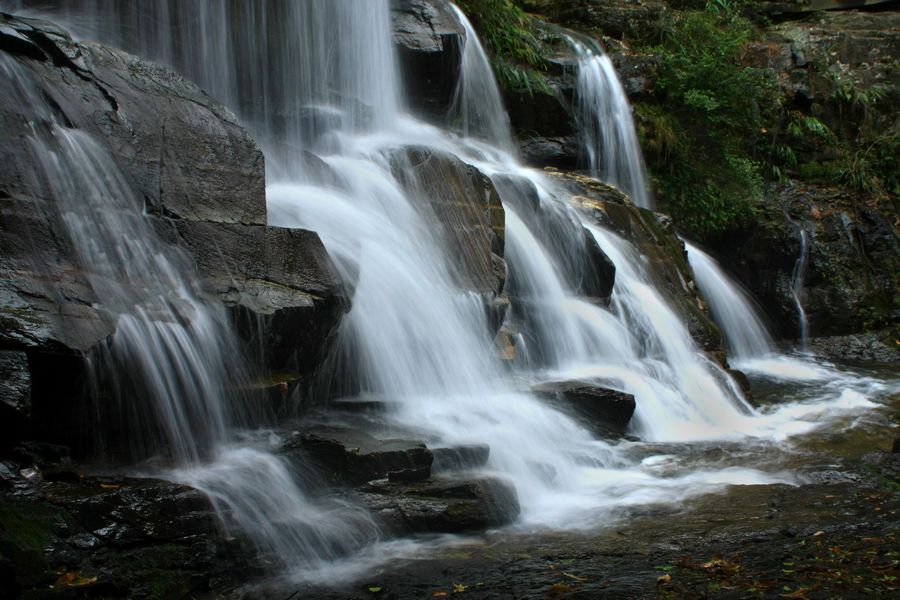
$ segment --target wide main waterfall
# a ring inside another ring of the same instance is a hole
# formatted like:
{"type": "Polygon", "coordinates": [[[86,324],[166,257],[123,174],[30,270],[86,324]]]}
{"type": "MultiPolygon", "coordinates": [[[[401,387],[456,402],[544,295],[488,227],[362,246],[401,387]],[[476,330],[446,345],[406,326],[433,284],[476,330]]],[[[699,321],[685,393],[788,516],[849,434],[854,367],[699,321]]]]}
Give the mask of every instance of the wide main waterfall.
{"type": "MultiPolygon", "coordinates": [[[[502,98],[474,30],[460,10],[452,7],[465,33],[460,76],[450,109],[458,134],[418,120],[406,110],[393,43],[389,0],[196,0],[75,0],[57,9],[79,33],[173,67],[235,112],[266,154],[267,225],[317,232],[352,295],[331,355],[311,392],[327,426],[331,401],[374,399],[386,408],[375,418],[356,418],[376,438],[415,437],[430,448],[489,447],[490,455],[475,475],[515,491],[500,512],[520,509],[518,527],[582,529],[611,521],[624,507],[674,502],[731,485],[797,481],[778,467],[731,460],[683,461],[662,445],[715,441],[761,444],[812,430],[825,410],[788,407],[765,412],[753,408],[728,372],[700,347],[666,287],[653,275],[640,245],[575,201],[563,178],[519,164],[502,98]],[[577,415],[548,400],[547,389],[577,384],[632,398],[636,407],[624,439],[599,436],[577,415]],[[496,346],[504,334],[516,351],[501,361],[496,346]]],[[[133,191],[87,133],[56,123],[34,139],[35,154],[84,265],[95,267],[90,280],[118,320],[106,363],[137,374],[122,396],[153,397],[152,427],[142,434],[140,459],[166,445],[170,462],[156,474],[197,487],[209,496],[225,524],[249,537],[265,560],[289,576],[321,578],[340,559],[361,554],[374,563],[407,551],[385,544],[378,516],[365,511],[351,494],[328,494],[315,476],[278,454],[288,428],[304,428],[304,420],[286,425],[240,418],[247,399],[228,399],[244,371],[225,313],[203,297],[188,259],[156,238],[133,191]]],[[[579,62],[577,102],[591,174],[619,187],[642,209],[626,208],[659,228],[652,204],[627,100],[609,60],[573,40],[579,62]]],[[[745,315],[727,312],[742,303],[708,256],[688,245],[700,286],[736,358],[757,358],[773,350],[763,326],[738,327],[745,315]]],[[[849,396],[835,387],[828,391],[850,409],[869,405],[861,393],[849,396]]]]}

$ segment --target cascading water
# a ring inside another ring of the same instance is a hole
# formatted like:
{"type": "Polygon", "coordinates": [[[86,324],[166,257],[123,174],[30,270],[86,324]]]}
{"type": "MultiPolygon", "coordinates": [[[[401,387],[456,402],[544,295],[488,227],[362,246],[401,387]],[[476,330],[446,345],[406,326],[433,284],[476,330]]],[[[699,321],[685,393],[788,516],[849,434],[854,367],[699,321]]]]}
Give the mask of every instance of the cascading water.
{"type": "Polygon", "coordinates": [[[647,183],[647,177],[642,153],[638,142],[630,105],[625,92],[609,56],[601,51],[596,52],[583,43],[569,37],[569,42],[578,55],[578,69],[576,93],[576,101],[589,172],[593,176],[617,187],[630,196],[635,205],[645,208],[653,208],[653,202],[647,183]]]}
{"type": "Polygon", "coordinates": [[[466,39],[462,57],[461,73],[455,89],[451,115],[459,118],[463,135],[486,140],[495,146],[508,152],[512,152],[514,147],[509,119],[503,105],[502,99],[488,59],[478,40],[476,32],[463,12],[456,5],[451,5],[457,17],[464,28],[466,39]]]}
{"type": "MultiPolygon", "coordinates": [[[[605,230],[566,204],[567,198],[544,174],[520,167],[508,153],[509,129],[494,82],[486,80],[484,54],[468,25],[462,85],[456,99],[465,132],[483,141],[459,140],[404,115],[391,45],[389,4],[384,0],[367,2],[364,10],[347,0],[291,2],[108,2],[67,2],[64,8],[100,37],[175,66],[232,107],[251,128],[265,150],[269,166],[268,209],[271,224],[317,230],[354,292],[352,309],[343,323],[339,345],[352,359],[352,374],[362,391],[390,399],[397,408],[386,416],[389,424],[436,444],[487,443],[492,448],[486,471],[510,480],[518,490],[523,522],[573,528],[602,519],[616,506],[678,500],[730,484],[791,480],[749,469],[676,469],[661,476],[617,446],[593,438],[582,426],[518,387],[551,379],[583,379],[634,394],[639,408],[633,430],[646,440],[661,441],[732,437],[753,433],[757,421],[729,377],[700,351],[673,310],[644,274],[640,256],[628,242],[605,230]],[[402,157],[410,145],[424,146],[475,166],[494,180],[505,202],[510,289],[522,304],[513,308],[533,349],[511,377],[494,356],[482,299],[459,286],[457,268],[429,207],[442,200],[440,186],[422,179],[402,157]],[[610,310],[578,297],[590,269],[581,263],[591,242],[614,262],[617,274],[610,310]],[[532,210],[522,206],[514,179],[532,187],[538,200],[532,210]],[[311,155],[320,170],[308,169],[311,155]]],[[[364,514],[335,501],[310,502],[264,441],[255,446],[220,446],[213,461],[189,465],[172,476],[202,488],[222,510],[224,518],[250,535],[262,550],[294,570],[320,566],[371,541],[378,533],[364,514]]],[[[597,158],[596,168],[648,207],[650,199],[639,199],[644,180],[615,170],[641,164],[627,107],[604,108],[596,82],[607,76],[611,65],[582,48],[583,74],[598,79],[579,92],[596,157],[600,157],[601,117],[609,109],[632,128],[602,143],[602,156],[626,154],[606,172],[597,158]]],[[[775,428],[770,423],[755,433],[762,437],[775,428]]]]}
{"type": "Polygon", "coordinates": [[[774,343],[750,298],[725,274],[713,258],[692,244],[685,242],[689,260],[701,292],[709,304],[710,311],[724,334],[729,355],[736,359],[758,358],[775,352],[774,343]]]}
{"type": "Polygon", "coordinates": [[[154,474],[193,485],[207,493],[227,525],[237,527],[252,539],[267,559],[293,572],[319,569],[377,539],[377,528],[365,512],[334,500],[325,508],[307,499],[295,481],[294,469],[269,451],[267,439],[251,445],[235,443],[235,429],[247,425],[251,402],[236,391],[244,387],[245,368],[223,307],[200,300],[199,278],[190,260],[177,248],[162,243],[143,211],[143,206],[108,153],[86,132],[58,122],[58,108],[51,107],[38,82],[4,54],[0,58],[0,70],[29,114],[34,132],[30,143],[40,172],[35,174],[36,184],[53,201],[51,219],[58,215],[104,317],[114,323],[116,333],[91,359],[101,386],[111,391],[116,405],[100,407],[100,447],[115,456],[128,455],[134,460],[156,459],[167,466],[165,470],[153,469],[154,474]]]}

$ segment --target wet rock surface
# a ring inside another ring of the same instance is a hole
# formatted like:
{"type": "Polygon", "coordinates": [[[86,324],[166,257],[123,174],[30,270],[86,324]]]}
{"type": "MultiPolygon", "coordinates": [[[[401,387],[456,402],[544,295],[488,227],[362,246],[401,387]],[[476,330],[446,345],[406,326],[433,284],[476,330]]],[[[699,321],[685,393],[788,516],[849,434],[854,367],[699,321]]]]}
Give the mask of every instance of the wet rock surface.
{"type": "Polygon", "coordinates": [[[212,595],[213,590],[223,591],[261,573],[243,542],[222,536],[219,522],[207,498],[195,489],[164,481],[113,476],[95,477],[83,475],[73,464],[59,461],[25,467],[23,462],[3,461],[0,466],[0,594],[3,598],[30,597],[64,598],[79,597],[181,597],[212,595]]]}
{"type": "Polygon", "coordinates": [[[559,406],[572,412],[592,431],[599,435],[615,437],[623,435],[635,411],[636,403],[633,395],[591,384],[587,382],[571,380],[572,381],[546,382],[532,388],[533,392],[541,396],[555,401],[559,406]]]}
{"type": "Polygon", "coordinates": [[[896,293],[900,280],[900,243],[892,209],[876,201],[845,190],[804,185],[795,182],[774,188],[772,203],[760,211],[760,217],[743,236],[736,236],[715,249],[717,256],[760,301],[774,321],[780,336],[798,338],[800,329],[793,288],[795,269],[801,254],[800,230],[806,231],[808,243],[808,260],[800,296],[809,321],[810,335],[820,337],[838,336],[887,327],[900,319],[900,301],[896,293]]]}
{"type": "Polygon", "coordinates": [[[452,274],[459,287],[481,294],[489,300],[499,298],[503,292],[507,274],[503,259],[505,214],[499,195],[490,179],[475,168],[446,153],[423,147],[409,147],[395,153],[391,162],[394,174],[412,197],[420,200],[426,213],[424,217],[438,229],[455,270],[452,274]]]}
{"type": "Polygon", "coordinates": [[[509,483],[496,477],[473,476],[461,478],[436,477],[420,482],[400,482],[385,480],[371,482],[359,490],[359,495],[363,503],[388,530],[395,534],[422,533],[454,533],[483,530],[511,523],[519,515],[520,509],[515,488],[509,483]]]}
{"type": "Polygon", "coordinates": [[[310,460],[317,464],[328,479],[333,482],[357,485],[397,473],[410,471],[429,474],[434,457],[423,443],[411,440],[393,439],[379,439],[361,429],[342,427],[316,426],[299,433],[285,444],[281,453],[300,461],[310,460]]]}
{"type": "Polygon", "coordinates": [[[869,362],[895,365],[900,364],[900,349],[894,339],[891,331],[884,332],[842,336],[824,337],[811,340],[811,347],[816,354],[833,360],[869,362]]]}
{"type": "Polygon", "coordinates": [[[631,241],[640,253],[644,261],[645,272],[649,279],[676,310],[686,324],[692,336],[705,352],[722,354],[722,343],[721,334],[697,290],[692,271],[688,263],[684,244],[678,236],[671,220],[664,215],[634,206],[628,198],[616,188],[586,177],[550,170],[549,174],[556,178],[572,195],[572,204],[587,214],[598,224],[631,241]]]}
{"type": "Polygon", "coordinates": [[[393,0],[391,4],[394,42],[397,48],[410,108],[419,115],[434,122],[443,122],[448,118],[460,73],[462,54],[465,43],[465,32],[446,0],[393,0]]]}

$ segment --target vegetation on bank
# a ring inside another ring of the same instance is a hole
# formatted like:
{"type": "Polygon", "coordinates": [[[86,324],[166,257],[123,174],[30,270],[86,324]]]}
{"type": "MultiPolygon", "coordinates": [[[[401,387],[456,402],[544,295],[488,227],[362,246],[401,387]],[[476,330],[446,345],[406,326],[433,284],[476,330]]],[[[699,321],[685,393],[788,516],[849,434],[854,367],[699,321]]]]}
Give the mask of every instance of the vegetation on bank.
{"type": "MultiPolygon", "coordinates": [[[[662,210],[671,214],[681,228],[697,240],[712,242],[755,222],[755,208],[764,200],[767,184],[792,179],[814,184],[837,186],[869,196],[869,201],[895,203],[900,191],[900,134],[889,116],[895,112],[897,90],[861,79],[826,56],[812,57],[806,73],[817,89],[817,100],[798,99],[784,88],[788,84],[765,61],[753,60],[751,46],[765,47],[765,18],[756,14],[757,3],[749,0],[669,0],[659,16],[640,22],[621,34],[629,52],[638,57],[649,82],[648,90],[635,99],[634,104],[642,146],[662,210]]],[[[552,18],[573,10],[572,5],[544,0],[464,0],[459,3],[484,38],[504,90],[530,93],[544,79],[546,40],[524,9],[545,11],[552,18]]]]}
{"type": "Polygon", "coordinates": [[[653,97],[636,105],[640,133],[649,167],[663,207],[684,228],[699,239],[738,227],[749,221],[754,203],[761,199],[764,187],[766,148],[772,123],[777,122],[780,100],[772,73],[768,69],[741,66],[743,48],[755,35],[754,25],[740,13],[736,3],[713,0],[704,7],[673,14],[665,25],[658,42],[645,47],[642,51],[656,57],[656,71],[653,83],[653,97]]]}

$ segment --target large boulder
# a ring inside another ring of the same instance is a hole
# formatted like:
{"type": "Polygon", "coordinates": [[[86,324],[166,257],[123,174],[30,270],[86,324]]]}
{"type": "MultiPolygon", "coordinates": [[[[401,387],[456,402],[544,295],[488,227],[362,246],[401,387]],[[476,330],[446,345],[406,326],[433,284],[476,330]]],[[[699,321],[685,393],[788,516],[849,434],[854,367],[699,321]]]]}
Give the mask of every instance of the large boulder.
{"type": "Polygon", "coordinates": [[[262,349],[272,368],[311,371],[348,305],[347,294],[317,234],[266,227],[264,159],[259,149],[232,114],[191,83],[167,69],[103,45],[76,41],[48,22],[0,16],[0,59],[10,75],[11,87],[0,99],[0,124],[7,142],[0,147],[0,310],[0,346],[51,356],[84,356],[114,332],[117,320],[95,293],[71,243],[54,200],[35,173],[32,145],[33,132],[48,130],[51,122],[88,133],[114,161],[129,188],[142,201],[148,218],[175,256],[188,254],[206,292],[231,307],[251,348],[262,349]]]}
{"type": "Polygon", "coordinates": [[[709,313],[708,308],[699,293],[692,270],[688,262],[684,243],[678,236],[670,219],[664,215],[636,206],[619,190],[590,178],[553,171],[548,171],[571,195],[571,202],[597,224],[632,242],[644,261],[645,273],[654,286],[677,312],[688,327],[690,333],[701,348],[720,360],[724,359],[721,333],[709,313]]]}
{"type": "Polygon", "coordinates": [[[572,412],[584,422],[596,433],[603,436],[618,437],[624,434],[636,408],[636,402],[633,395],[599,386],[584,381],[571,380],[563,381],[546,382],[533,387],[532,391],[538,395],[553,401],[562,407],[572,412]]]}
{"type": "Polygon", "coordinates": [[[283,446],[281,453],[301,465],[312,463],[318,466],[328,480],[337,483],[356,485],[397,474],[394,478],[428,478],[434,457],[422,442],[398,439],[379,439],[363,430],[348,427],[316,426],[296,435],[283,446]]]}

